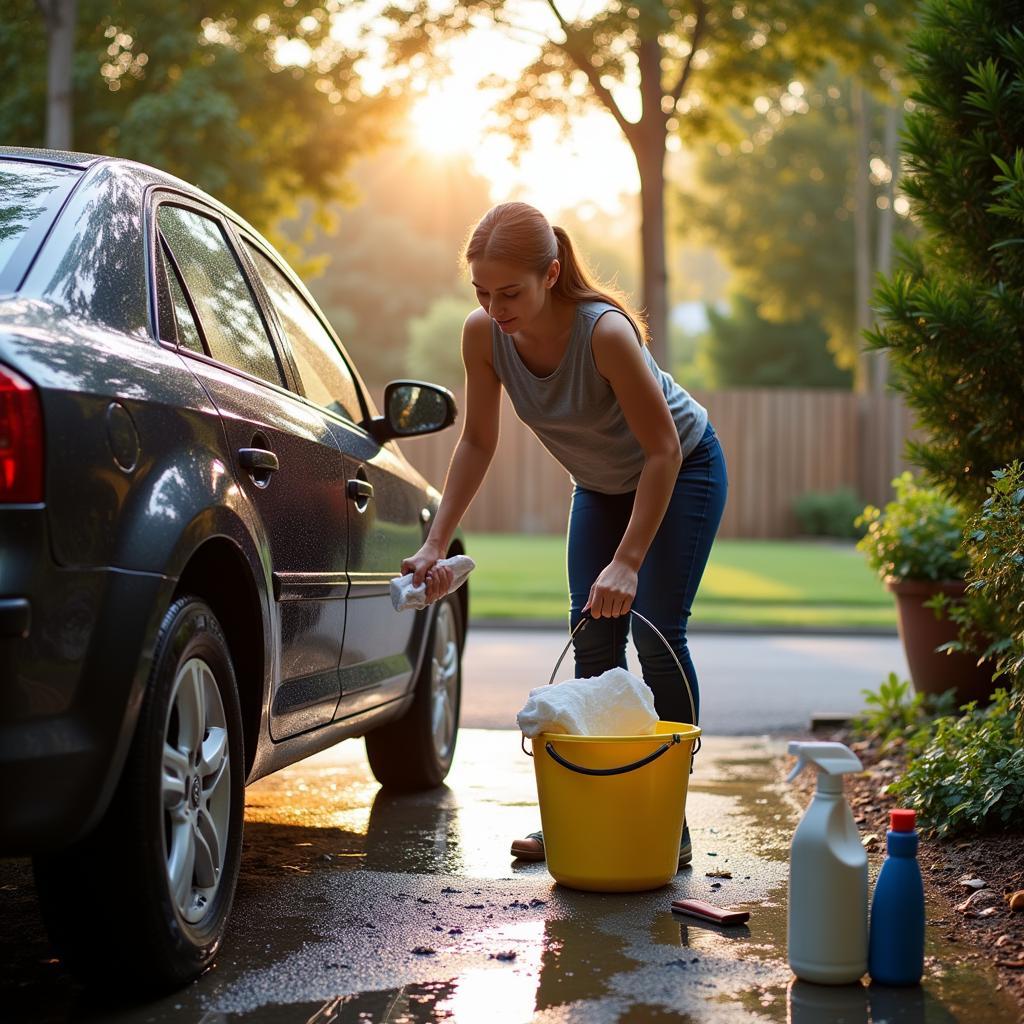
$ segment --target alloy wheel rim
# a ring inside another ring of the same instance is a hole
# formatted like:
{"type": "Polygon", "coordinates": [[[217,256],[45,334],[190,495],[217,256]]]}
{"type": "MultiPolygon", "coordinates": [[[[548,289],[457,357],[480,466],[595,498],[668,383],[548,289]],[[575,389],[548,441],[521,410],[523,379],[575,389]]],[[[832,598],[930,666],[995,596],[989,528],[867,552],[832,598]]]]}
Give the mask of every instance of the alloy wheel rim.
{"type": "Polygon", "coordinates": [[[230,762],[226,716],[214,673],[204,660],[193,657],[180,666],[174,680],[165,728],[162,758],[161,804],[166,858],[166,875],[171,897],[181,917],[190,924],[198,923],[208,912],[221,881],[226,856],[231,807],[230,762]]]}
{"type": "Polygon", "coordinates": [[[439,606],[434,628],[430,670],[431,678],[431,714],[432,734],[435,751],[439,759],[443,761],[450,756],[456,736],[459,672],[458,647],[454,613],[449,603],[445,602],[439,606]]]}

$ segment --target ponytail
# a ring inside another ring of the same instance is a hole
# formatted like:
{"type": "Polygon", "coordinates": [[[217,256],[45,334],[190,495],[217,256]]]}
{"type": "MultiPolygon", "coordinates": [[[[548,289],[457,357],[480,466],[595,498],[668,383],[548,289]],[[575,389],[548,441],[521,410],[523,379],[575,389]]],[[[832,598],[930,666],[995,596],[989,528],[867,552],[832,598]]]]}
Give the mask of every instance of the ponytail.
{"type": "Polygon", "coordinates": [[[646,318],[633,309],[622,292],[597,280],[576,251],[568,234],[562,227],[550,225],[544,215],[527,203],[511,202],[494,206],[472,230],[463,252],[463,261],[467,264],[481,256],[525,266],[543,275],[556,257],[561,267],[551,293],[564,301],[575,304],[586,301],[604,301],[618,308],[629,320],[642,344],[646,345],[649,340],[646,318]]]}
{"type": "Polygon", "coordinates": [[[576,252],[568,233],[561,226],[552,226],[557,245],[557,257],[561,268],[558,279],[552,289],[553,293],[568,302],[577,303],[585,301],[604,301],[618,308],[631,323],[642,345],[649,343],[648,327],[645,318],[630,306],[624,294],[611,286],[597,281],[585,262],[576,252]]]}

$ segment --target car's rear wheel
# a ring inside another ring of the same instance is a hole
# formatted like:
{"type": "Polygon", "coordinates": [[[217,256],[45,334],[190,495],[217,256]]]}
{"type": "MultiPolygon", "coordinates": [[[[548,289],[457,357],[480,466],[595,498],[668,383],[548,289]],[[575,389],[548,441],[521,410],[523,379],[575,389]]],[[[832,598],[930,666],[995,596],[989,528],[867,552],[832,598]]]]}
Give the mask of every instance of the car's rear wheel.
{"type": "Polygon", "coordinates": [[[453,760],[458,730],[462,680],[461,663],[464,627],[459,603],[456,597],[449,595],[438,603],[425,655],[417,681],[413,703],[403,717],[366,735],[366,748],[371,769],[379,782],[386,787],[400,791],[414,791],[439,786],[447,775],[453,760]]]}
{"type": "Polygon", "coordinates": [[[70,848],[34,859],[41,906],[53,941],[72,969],[92,982],[114,970],[140,988],[179,986],[197,976],[212,961],[226,928],[239,868],[244,802],[244,774],[240,710],[231,656],[221,628],[209,606],[193,597],[182,597],[171,606],[162,623],[149,684],[119,786],[106,817],[92,834],[70,848]]]}

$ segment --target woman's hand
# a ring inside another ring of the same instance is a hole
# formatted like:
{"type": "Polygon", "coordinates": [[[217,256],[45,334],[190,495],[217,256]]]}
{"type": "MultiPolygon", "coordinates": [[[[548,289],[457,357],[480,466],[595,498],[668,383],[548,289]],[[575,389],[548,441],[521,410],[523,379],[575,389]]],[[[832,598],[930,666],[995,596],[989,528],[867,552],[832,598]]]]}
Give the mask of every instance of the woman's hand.
{"type": "Polygon", "coordinates": [[[426,602],[432,603],[448,592],[454,581],[454,576],[450,568],[436,564],[442,553],[432,542],[428,541],[413,555],[401,562],[401,574],[414,573],[413,585],[417,586],[426,581],[426,602]]]}
{"type": "Polygon", "coordinates": [[[600,574],[592,586],[587,603],[583,610],[590,613],[594,618],[623,616],[629,612],[637,590],[637,572],[623,562],[614,559],[600,574]]]}

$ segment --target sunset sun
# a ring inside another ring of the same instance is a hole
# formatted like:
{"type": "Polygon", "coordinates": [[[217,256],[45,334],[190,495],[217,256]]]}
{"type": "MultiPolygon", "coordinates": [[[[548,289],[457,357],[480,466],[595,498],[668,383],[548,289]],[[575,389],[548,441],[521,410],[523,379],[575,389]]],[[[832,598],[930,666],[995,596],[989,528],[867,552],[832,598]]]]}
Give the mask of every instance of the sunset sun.
{"type": "Polygon", "coordinates": [[[447,84],[427,93],[414,104],[409,113],[410,125],[417,144],[426,151],[441,156],[470,151],[479,138],[479,125],[487,104],[481,104],[475,93],[462,90],[447,84]]]}

